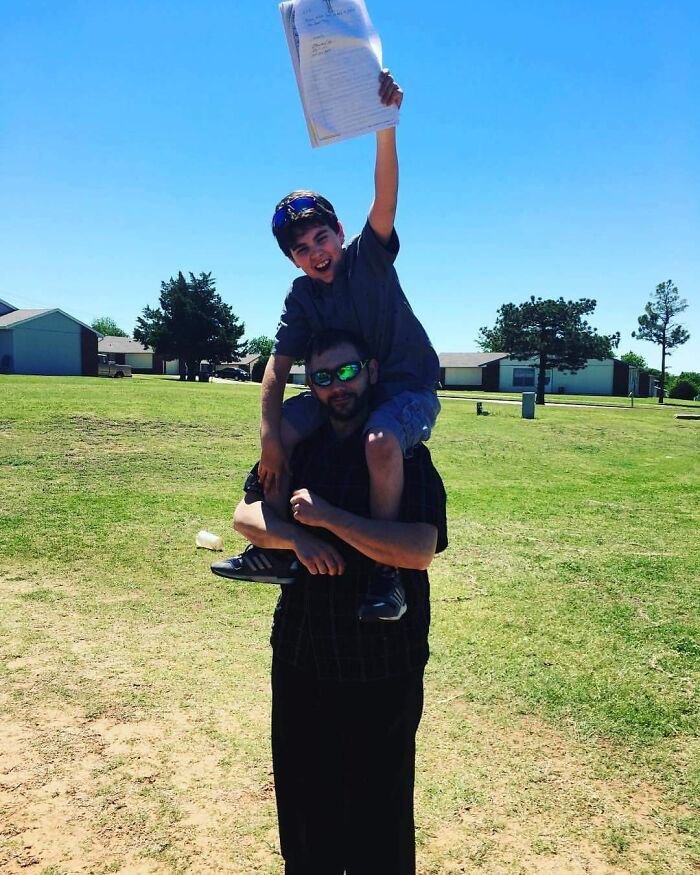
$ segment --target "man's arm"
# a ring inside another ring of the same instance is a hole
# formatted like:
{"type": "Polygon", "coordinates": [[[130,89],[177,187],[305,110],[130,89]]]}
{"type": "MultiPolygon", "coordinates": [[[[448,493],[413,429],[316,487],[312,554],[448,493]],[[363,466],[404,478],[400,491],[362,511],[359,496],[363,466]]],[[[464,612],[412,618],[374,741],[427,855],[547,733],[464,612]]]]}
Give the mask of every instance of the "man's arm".
{"type": "Polygon", "coordinates": [[[294,492],[290,500],[295,520],[307,525],[323,527],[374,561],[401,568],[424,570],[428,568],[435,554],[438,532],[434,525],[421,522],[400,522],[369,519],[338,508],[305,489],[301,489],[294,492]]]}
{"type": "Polygon", "coordinates": [[[345,563],[342,557],[334,547],[301,527],[280,518],[274,511],[259,495],[250,493],[241,500],[234,513],[234,528],[256,546],[264,548],[293,550],[300,561],[311,574],[326,574],[333,575],[342,574],[345,570],[345,563]]]}
{"type": "MultiPolygon", "coordinates": [[[[370,225],[383,245],[389,242],[393,230],[397,206],[398,190],[398,161],[396,145],[396,128],[389,128],[376,132],[375,195],[368,217],[370,225]]],[[[380,75],[380,85],[379,94],[381,102],[385,105],[395,105],[400,108],[403,97],[403,91],[394,80],[388,70],[383,70],[380,75]]]]}
{"type": "Polygon", "coordinates": [[[269,359],[263,376],[261,396],[261,457],[258,476],[265,490],[273,491],[281,474],[288,466],[283,450],[280,435],[283,399],[287,378],[294,360],[291,356],[273,354],[269,359]]]}

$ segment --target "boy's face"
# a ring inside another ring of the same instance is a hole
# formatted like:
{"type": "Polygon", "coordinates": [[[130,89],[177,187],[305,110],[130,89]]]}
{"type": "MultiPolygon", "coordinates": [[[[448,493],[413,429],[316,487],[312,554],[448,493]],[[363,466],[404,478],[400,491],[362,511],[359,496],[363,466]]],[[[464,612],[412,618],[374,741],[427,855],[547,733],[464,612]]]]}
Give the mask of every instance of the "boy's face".
{"type": "Polygon", "coordinates": [[[299,234],[291,248],[290,260],[310,278],[329,284],[332,282],[338,267],[342,261],[344,234],[342,226],[338,227],[340,232],[336,233],[327,225],[320,225],[309,229],[299,234]]]}

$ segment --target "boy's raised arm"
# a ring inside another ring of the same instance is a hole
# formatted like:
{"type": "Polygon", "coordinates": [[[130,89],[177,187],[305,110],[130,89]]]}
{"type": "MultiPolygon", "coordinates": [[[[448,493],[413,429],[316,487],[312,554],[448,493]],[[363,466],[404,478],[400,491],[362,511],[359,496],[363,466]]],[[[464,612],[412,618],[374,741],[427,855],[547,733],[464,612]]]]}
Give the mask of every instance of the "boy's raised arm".
{"type": "MultiPolygon", "coordinates": [[[[398,190],[398,161],[396,145],[396,128],[389,128],[376,132],[375,195],[368,217],[371,227],[382,243],[386,245],[389,241],[393,230],[397,206],[398,190]]],[[[380,75],[379,98],[384,105],[395,105],[400,108],[403,98],[403,92],[393,78],[388,70],[383,70],[380,75]]]]}

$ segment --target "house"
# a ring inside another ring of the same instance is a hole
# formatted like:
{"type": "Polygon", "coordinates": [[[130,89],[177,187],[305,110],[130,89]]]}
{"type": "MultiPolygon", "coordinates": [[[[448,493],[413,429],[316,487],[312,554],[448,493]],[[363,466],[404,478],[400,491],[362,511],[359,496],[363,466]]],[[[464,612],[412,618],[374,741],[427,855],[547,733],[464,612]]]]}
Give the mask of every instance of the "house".
{"type": "Polygon", "coordinates": [[[255,364],[260,358],[260,354],[254,353],[255,354],[244,355],[237,361],[232,363],[234,366],[239,367],[245,370],[252,376],[252,370],[255,364]]]}
{"type": "MultiPolygon", "coordinates": [[[[494,392],[512,392],[535,391],[537,382],[537,363],[535,359],[520,361],[513,359],[506,353],[440,353],[439,358],[441,383],[445,389],[467,389],[494,392]]],[[[568,373],[565,369],[551,368],[546,371],[545,389],[546,393],[590,395],[628,396],[631,392],[638,397],[654,397],[656,390],[655,383],[648,373],[628,363],[612,357],[601,360],[589,359],[584,368],[574,373],[568,373]]]]}
{"type": "Polygon", "coordinates": [[[179,375],[179,360],[166,361],[152,349],[129,337],[115,336],[104,336],[98,342],[98,352],[107,354],[109,360],[117,363],[130,365],[133,373],[179,375]]]}
{"type": "MultiPolygon", "coordinates": [[[[618,359],[610,357],[602,360],[589,359],[583,368],[573,373],[557,368],[548,369],[545,378],[545,392],[556,394],[595,395],[649,397],[655,395],[655,384],[649,374],[636,366],[618,359]]],[[[519,361],[507,357],[499,361],[499,392],[535,391],[537,382],[537,360],[519,361]]]]}
{"type": "Polygon", "coordinates": [[[287,380],[287,384],[300,385],[306,385],[306,369],[304,365],[293,365],[290,370],[287,380]]]}
{"type": "Polygon", "coordinates": [[[44,309],[19,309],[0,298],[0,373],[46,375],[71,375],[98,376],[98,332],[58,308],[44,309]]]}
{"type": "Polygon", "coordinates": [[[440,373],[440,382],[444,388],[457,389],[467,389],[489,391],[499,391],[499,361],[508,357],[506,353],[441,353],[439,357],[440,373]]]}

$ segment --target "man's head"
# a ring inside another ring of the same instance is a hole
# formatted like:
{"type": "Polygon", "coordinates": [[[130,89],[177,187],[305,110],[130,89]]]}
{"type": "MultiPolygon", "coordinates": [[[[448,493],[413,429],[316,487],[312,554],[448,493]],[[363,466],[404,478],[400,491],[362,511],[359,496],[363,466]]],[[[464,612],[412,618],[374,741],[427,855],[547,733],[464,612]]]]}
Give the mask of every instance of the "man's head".
{"type": "Polygon", "coordinates": [[[272,222],[272,231],[283,253],[300,269],[310,277],[328,283],[332,282],[336,270],[342,259],[342,247],[344,240],[344,233],[331,203],[319,194],[309,191],[294,191],[277,203],[272,222]]]}
{"type": "Polygon", "coordinates": [[[352,333],[341,329],[326,329],[312,338],[307,349],[306,360],[307,383],[315,397],[327,408],[330,419],[336,425],[364,421],[368,413],[371,387],[378,380],[378,366],[363,340],[352,333]]]}

